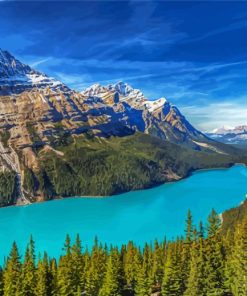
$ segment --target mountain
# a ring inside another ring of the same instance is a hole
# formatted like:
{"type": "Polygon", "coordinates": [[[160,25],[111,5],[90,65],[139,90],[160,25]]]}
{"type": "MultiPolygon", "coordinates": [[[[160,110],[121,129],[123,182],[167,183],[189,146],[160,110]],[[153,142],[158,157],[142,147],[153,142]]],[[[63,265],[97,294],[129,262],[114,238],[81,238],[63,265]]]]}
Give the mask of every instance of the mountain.
{"type": "MultiPolygon", "coordinates": [[[[177,107],[173,105],[163,98],[156,100],[148,100],[141,91],[133,88],[127,84],[122,82],[106,86],[102,86],[98,84],[91,86],[81,93],[71,90],[62,83],[39,72],[22,63],[6,51],[0,50],[0,94],[2,98],[3,109],[9,112],[4,117],[4,125],[11,124],[12,120],[17,120],[23,123],[23,117],[25,122],[24,127],[30,119],[30,116],[36,119],[35,125],[41,125],[38,123],[43,122],[41,127],[38,128],[42,134],[47,122],[58,122],[66,119],[68,132],[77,133],[90,130],[94,135],[107,137],[113,135],[118,135],[122,136],[139,131],[179,144],[198,150],[215,150],[213,141],[211,141],[204,135],[193,127],[180,112],[177,107]],[[9,104],[4,103],[5,99],[9,104]],[[33,112],[32,116],[29,112],[33,112]],[[17,110],[21,111],[16,113],[17,110]]],[[[27,137],[20,137],[19,141],[21,145],[31,144],[27,137]]],[[[50,129],[49,133],[54,132],[50,129]]]]}
{"type": "Polygon", "coordinates": [[[207,134],[211,138],[224,143],[229,144],[246,145],[247,143],[247,125],[242,125],[233,128],[229,127],[224,127],[217,129],[213,130],[212,132],[207,134]]]}
{"type": "Polygon", "coordinates": [[[34,87],[40,88],[44,88],[49,87],[52,89],[59,89],[68,90],[68,88],[60,82],[41,73],[22,63],[14,57],[7,51],[0,49],[0,95],[6,95],[15,93],[17,94],[29,89],[36,88],[34,87]]]}
{"type": "Polygon", "coordinates": [[[105,86],[98,84],[93,85],[81,93],[83,96],[88,97],[96,102],[100,101],[114,108],[115,113],[118,114],[118,121],[123,121],[124,124],[132,129],[159,137],[160,138],[198,150],[212,150],[216,149],[210,144],[214,144],[206,136],[192,126],[180,112],[177,107],[173,105],[164,98],[160,98],[156,100],[148,100],[140,90],[132,88],[131,86],[123,82],[118,82],[118,83],[105,86]]]}
{"type": "Polygon", "coordinates": [[[1,50],[0,57],[0,191],[0,205],[32,202],[66,196],[79,195],[109,195],[130,190],[145,188],[168,181],[180,179],[186,176],[195,169],[218,166],[228,166],[235,161],[240,161],[241,154],[238,150],[210,139],[191,125],[178,109],[164,98],[149,101],[142,92],[123,82],[104,86],[95,84],[80,93],[70,89],[66,85],[35,70],[19,61],[6,51],[1,50]]]}

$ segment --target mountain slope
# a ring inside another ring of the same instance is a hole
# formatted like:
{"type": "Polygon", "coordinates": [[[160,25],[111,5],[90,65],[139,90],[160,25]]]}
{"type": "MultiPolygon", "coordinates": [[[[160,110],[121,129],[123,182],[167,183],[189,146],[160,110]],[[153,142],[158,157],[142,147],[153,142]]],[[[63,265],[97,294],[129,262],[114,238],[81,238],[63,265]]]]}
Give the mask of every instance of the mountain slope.
{"type": "Polygon", "coordinates": [[[175,180],[185,176],[192,170],[199,168],[217,166],[220,158],[220,165],[229,165],[235,161],[240,161],[240,152],[234,148],[212,141],[191,125],[176,107],[163,98],[153,101],[148,100],[141,91],[135,89],[123,82],[106,86],[94,85],[81,93],[71,90],[63,84],[36,71],[18,61],[6,51],[0,51],[0,169],[3,173],[0,177],[0,183],[5,184],[0,193],[1,204],[23,203],[61,196],[80,195],[99,195],[112,194],[134,189],[144,188],[170,180],[175,180]],[[7,175],[11,173],[10,183],[4,181],[7,175]],[[33,80],[34,76],[39,78],[33,80]]]}
{"type": "Polygon", "coordinates": [[[8,52],[0,49],[0,95],[6,95],[15,93],[17,94],[22,92],[25,90],[31,89],[35,87],[40,88],[44,88],[49,87],[53,89],[61,89],[65,91],[69,89],[60,82],[41,73],[22,63],[13,56],[8,52]]]}
{"type": "Polygon", "coordinates": [[[187,176],[193,171],[201,168],[228,167],[240,158],[237,156],[199,152],[185,148],[167,141],[163,141],[158,138],[140,133],[135,133],[134,135],[123,137],[111,137],[106,139],[97,137],[91,138],[84,135],[68,138],[66,142],[54,144],[52,149],[49,147],[44,147],[37,152],[37,158],[40,168],[38,171],[26,168],[25,171],[24,187],[31,193],[32,200],[38,199],[40,194],[45,193],[45,198],[50,199],[61,196],[102,196],[116,194],[132,190],[146,188],[169,181],[178,180],[187,176]]]}
{"type": "MultiPolygon", "coordinates": [[[[180,112],[177,107],[173,105],[164,98],[162,98],[155,100],[148,100],[140,90],[133,88],[127,84],[122,82],[105,86],[98,84],[93,85],[82,92],[82,95],[95,100],[101,100],[109,106],[118,106],[114,111],[122,110],[122,118],[127,126],[139,131],[156,136],[160,138],[198,150],[205,150],[207,149],[206,145],[201,145],[201,143],[214,143],[212,141],[199,131],[192,126],[180,112]]],[[[210,150],[209,145],[207,150],[210,150]]]]}
{"type": "Polygon", "coordinates": [[[222,226],[223,232],[226,233],[229,231],[231,231],[233,232],[236,228],[247,216],[247,199],[245,199],[239,206],[228,210],[223,213],[222,216],[223,221],[222,226]]]}

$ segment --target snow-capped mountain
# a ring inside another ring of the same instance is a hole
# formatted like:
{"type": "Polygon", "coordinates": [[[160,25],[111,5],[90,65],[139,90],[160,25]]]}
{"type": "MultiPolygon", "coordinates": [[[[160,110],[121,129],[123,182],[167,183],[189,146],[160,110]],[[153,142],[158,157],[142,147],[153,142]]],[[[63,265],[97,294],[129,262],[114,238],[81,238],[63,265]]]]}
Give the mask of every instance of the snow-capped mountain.
{"type": "Polygon", "coordinates": [[[223,135],[221,134],[226,134],[231,130],[235,128],[228,126],[222,126],[224,127],[217,128],[212,131],[213,134],[218,134],[221,135],[219,134],[223,135]]]}
{"type": "Polygon", "coordinates": [[[46,141],[48,134],[57,133],[52,128],[52,123],[60,121],[66,121],[67,133],[82,133],[89,130],[97,136],[106,137],[113,135],[119,135],[124,136],[137,131],[155,136],[193,149],[215,151],[214,144],[202,133],[192,126],[176,107],[163,97],[155,100],[146,98],[142,92],[123,82],[103,86],[98,83],[91,86],[80,93],[69,89],[60,82],[35,70],[19,61],[9,53],[1,50],[0,55],[0,105],[3,112],[0,116],[0,130],[6,126],[14,126],[13,134],[18,142],[19,146],[29,145],[33,140],[26,135],[21,137],[16,135],[24,135],[23,126],[33,121],[40,133],[39,137],[41,141],[46,141]]]}
{"type": "Polygon", "coordinates": [[[91,86],[82,91],[82,95],[92,97],[96,97],[101,98],[104,102],[111,97],[116,99],[112,101],[113,103],[120,102],[124,102],[128,103],[131,107],[139,109],[146,109],[150,112],[153,112],[158,109],[162,108],[166,104],[170,103],[164,98],[160,98],[156,100],[148,100],[140,90],[134,88],[128,84],[121,81],[115,84],[111,84],[103,86],[98,83],[91,86]]]}
{"type": "Polygon", "coordinates": [[[160,138],[164,139],[200,150],[206,147],[202,142],[208,141],[208,138],[192,126],[180,112],[177,107],[173,105],[164,97],[157,99],[147,99],[143,93],[138,89],[134,88],[128,84],[123,82],[117,82],[119,83],[102,86],[98,83],[91,86],[80,93],[86,98],[90,98],[95,102],[101,102],[113,108],[116,116],[121,116],[121,121],[125,122],[125,125],[135,130],[154,135],[160,138]]]}
{"type": "Polygon", "coordinates": [[[25,90],[30,89],[34,87],[43,88],[49,87],[54,90],[61,88],[62,90],[69,89],[59,81],[33,69],[29,66],[24,64],[18,60],[7,51],[0,49],[0,95],[15,94],[20,93],[25,90]]]}
{"type": "Polygon", "coordinates": [[[241,134],[247,132],[247,125],[239,125],[241,126],[233,127],[226,127],[226,126],[213,130],[213,134],[221,135],[230,134],[241,134]]]}
{"type": "Polygon", "coordinates": [[[133,87],[128,84],[121,81],[115,84],[111,84],[106,87],[111,91],[115,91],[122,95],[126,97],[130,97],[135,98],[140,100],[145,99],[145,97],[143,93],[138,89],[134,89],[133,87]]]}
{"type": "MultiPolygon", "coordinates": [[[[178,109],[163,97],[156,100],[146,98],[142,92],[123,82],[103,86],[99,84],[94,84],[81,93],[74,91],[52,78],[35,70],[19,61],[6,51],[1,51],[0,56],[0,171],[14,171],[18,179],[17,185],[18,198],[23,198],[27,192],[31,198],[36,194],[35,200],[43,200],[47,192],[56,192],[51,180],[56,180],[55,174],[47,183],[53,165],[61,164],[57,167],[57,171],[65,170],[65,178],[73,171],[77,176],[76,170],[67,166],[65,153],[83,155],[85,151],[80,146],[80,142],[89,149],[88,158],[91,156],[98,143],[107,150],[107,155],[111,156],[112,147],[120,143],[129,142],[127,147],[132,147],[132,140],[137,142],[137,146],[144,150],[144,154],[138,152],[140,148],[134,148],[129,156],[134,158],[133,165],[138,164],[142,172],[144,163],[147,163],[145,175],[151,180],[145,186],[152,184],[153,177],[158,167],[165,180],[169,175],[169,180],[175,180],[191,170],[195,169],[194,155],[198,153],[193,150],[208,152],[199,156],[197,167],[201,168],[201,157],[223,159],[233,154],[233,148],[210,139],[191,125],[178,109]],[[47,171],[43,172],[44,158],[47,154],[53,159],[57,159],[47,171]],[[46,189],[36,186],[39,182],[41,177],[41,184],[48,184],[46,189]],[[34,186],[29,187],[30,180],[24,183],[26,176],[31,179],[34,186]],[[114,145],[106,144],[118,138],[114,145]],[[187,163],[184,154],[192,159],[187,163]],[[155,152],[156,142],[160,148],[155,152]],[[143,138],[142,142],[138,142],[139,137],[143,138]],[[153,158],[149,159],[151,153],[154,153],[153,158]],[[94,143],[95,148],[91,147],[90,143],[94,143]]],[[[64,192],[65,196],[79,194],[70,190],[64,192]]],[[[104,163],[105,154],[98,153],[102,158],[95,160],[104,163]]],[[[121,190],[129,190],[136,187],[122,186],[121,181],[121,190]]],[[[88,194],[86,190],[78,193],[82,195],[88,194]]],[[[111,176],[112,183],[116,182],[115,176],[111,176]]],[[[80,166],[84,167],[83,157],[80,166]]],[[[90,187],[89,183],[84,187],[90,187]]],[[[122,171],[127,168],[123,167],[122,171]]]]}
{"type": "Polygon", "coordinates": [[[132,101],[132,106],[135,102],[137,106],[138,105],[143,105],[141,104],[147,101],[147,100],[142,92],[138,89],[134,89],[133,87],[126,83],[122,82],[119,82],[115,84],[111,84],[104,86],[103,86],[98,83],[91,86],[85,89],[82,93],[84,96],[95,97],[99,97],[106,101],[109,97],[110,94],[117,94],[117,97],[115,97],[115,103],[117,99],[121,102],[122,102],[127,100],[132,101]]]}
{"type": "Polygon", "coordinates": [[[233,127],[222,127],[214,130],[210,133],[208,133],[208,136],[224,143],[231,144],[247,144],[247,125],[239,125],[241,126],[233,127]]]}

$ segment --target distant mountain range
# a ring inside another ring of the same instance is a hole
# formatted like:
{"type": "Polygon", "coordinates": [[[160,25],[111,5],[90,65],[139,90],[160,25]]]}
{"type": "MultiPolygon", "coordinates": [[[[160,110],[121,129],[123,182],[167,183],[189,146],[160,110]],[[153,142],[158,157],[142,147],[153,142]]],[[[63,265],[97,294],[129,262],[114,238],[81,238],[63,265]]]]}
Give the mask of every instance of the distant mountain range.
{"type": "Polygon", "coordinates": [[[211,138],[224,143],[229,144],[234,144],[247,145],[247,125],[243,125],[232,128],[233,127],[224,127],[213,130],[212,132],[207,134],[211,138]]]}
{"type": "Polygon", "coordinates": [[[72,90],[61,82],[35,70],[19,61],[8,52],[0,49],[0,171],[1,169],[0,182],[4,185],[0,189],[0,204],[4,205],[8,204],[49,199],[60,196],[83,195],[108,195],[135,189],[149,187],[170,180],[175,180],[183,177],[194,169],[221,165],[228,165],[241,155],[233,148],[215,141],[192,126],[176,107],[164,98],[153,100],[147,99],[141,91],[123,82],[104,86],[96,83],[82,92],[72,90]],[[6,173],[10,174],[6,184],[6,173]]]}

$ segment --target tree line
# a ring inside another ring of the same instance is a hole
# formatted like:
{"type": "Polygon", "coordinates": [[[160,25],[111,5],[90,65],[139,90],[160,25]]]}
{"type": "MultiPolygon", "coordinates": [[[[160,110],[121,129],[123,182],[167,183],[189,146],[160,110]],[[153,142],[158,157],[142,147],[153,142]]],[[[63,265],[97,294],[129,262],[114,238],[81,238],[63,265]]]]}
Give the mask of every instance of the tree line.
{"type": "Polygon", "coordinates": [[[63,249],[63,253],[58,260],[49,257],[47,253],[36,257],[34,239],[31,237],[23,259],[19,254],[17,246],[14,242],[11,251],[0,271],[0,295],[9,296],[125,296],[148,296],[152,295],[173,296],[247,296],[247,219],[243,220],[234,230],[230,230],[224,235],[221,230],[221,219],[213,209],[204,228],[202,222],[198,227],[194,226],[190,210],[187,217],[185,235],[171,241],[165,240],[161,242],[155,241],[152,245],[146,244],[142,249],[131,242],[121,247],[101,245],[96,238],[94,245],[91,250],[83,248],[78,234],[73,244],[67,234],[63,249]]]}

